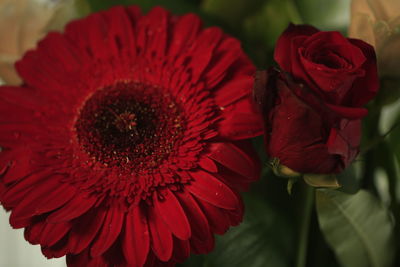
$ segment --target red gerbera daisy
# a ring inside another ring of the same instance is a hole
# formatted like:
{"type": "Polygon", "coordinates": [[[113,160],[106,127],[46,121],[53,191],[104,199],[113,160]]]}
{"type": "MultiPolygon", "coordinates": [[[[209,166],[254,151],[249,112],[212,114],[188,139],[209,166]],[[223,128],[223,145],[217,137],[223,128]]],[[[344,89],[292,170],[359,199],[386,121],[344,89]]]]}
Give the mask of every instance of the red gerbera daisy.
{"type": "Polygon", "coordinates": [[[242,140],[261,133],[259,117],[253,111],[250,98],[254,67],[241,49],[238,41],[215,28],[202,29],[200,20],[194,15],[172,16],[162,8],[154,8],[148,15],[142,15],[137,7],[116,8],[70,23],[63,34],[51,33],[40,43],[35,51],[28,52],[16,66],[25,83],[22,87],[0,87],[0,147],[0,199],[3,206],[11,211],[10,222],[14,228],[25,228],[25,237],[31,244],[40,244],[44,255],[49,258],[67,255],[68,266],[149,266],[170,265],[185,260],[191,253],[207,253],[213,248],[214,233],[223,234],[229,226],[238,224],[242,220],[243,207],[237,192],[245,188],[248,183],[258,178],[259,167],[250,146],[242,140]]]}

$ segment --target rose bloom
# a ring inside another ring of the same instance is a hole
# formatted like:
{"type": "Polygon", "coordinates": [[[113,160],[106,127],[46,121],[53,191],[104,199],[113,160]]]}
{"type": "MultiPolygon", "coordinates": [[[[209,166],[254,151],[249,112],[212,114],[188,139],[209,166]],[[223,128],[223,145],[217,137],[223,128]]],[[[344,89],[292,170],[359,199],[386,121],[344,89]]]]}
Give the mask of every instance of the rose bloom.
{"type": "Polygon", "coordinates": [[[349,28],[349,36],[355,38],[359,38],[369,43],[375,47],[377,53],[379,70],[382,75],[395,76],[400,76],[400,1],[396,0],[353,0],[351,7],[351,22],[349,28]]]}
{"type": "Polygon", "coordinates": [[[55,1],[49,0],[0,0],[0,34],[1,38],[0,47],[0,79],[6,83],[16,85],[21,83],[21,79],[17,74],[13,64],[28,50],[34,48],[38,40],[44,37],[47,31],[52,30],[60,30],[67,20],[78,17],[78,12],[76,11],[75,0],[59,0],[55,1]]]}
{"type": "Polygon", "coordinates": [[[259,73],[255,88],[255,96],[262,109],[265,120],[265,135],[266,151],[271,159],[278,159],[280,164],[295,172],[302,173],[328,174],[340,172],[350,164],[358,154],[361,134],[361,118],[367,114],[367,110],[362,106],[375,96],[378,89],[378,79],[377,75],[374,49],[363,41],[345,38],[339,32],[324,32],[307,25],[290,25],[277,42],[274,55],[276,62],[281,66],[281,71],[274,69],[259,73]]]}
{"type": "Polygon", "coordinates": [[[241,49],[239,41],[225,34],[217,28],[202,29],[200,20],[196,15],[173,16],[161,8],[154,8],[148,15],[142,15],[138,7],[117,7],[68,24],[64,33],[50,33],[38,45],[36,50],[29,52],[15,65],[25,84],[19,87],[0,87],[0,121],[2,128],[0,134],[0,200],[5,209],[11,211],[10,222],[13,228],[25,228],[25,237],[31,244],[40,244],[44,255],[49,258],[67,256],[67,266],[171,266],[186,259],[192,253],[207,253],[213,249],[214,233],[223,234],[228,228],[242,222],[243,206],[238,192],[247,188],[248,184],[258,178],[260,165],[250,144],[244,140],[262,133],[260,118],[252,108],[251,93],[255,68],[241,49]]]}

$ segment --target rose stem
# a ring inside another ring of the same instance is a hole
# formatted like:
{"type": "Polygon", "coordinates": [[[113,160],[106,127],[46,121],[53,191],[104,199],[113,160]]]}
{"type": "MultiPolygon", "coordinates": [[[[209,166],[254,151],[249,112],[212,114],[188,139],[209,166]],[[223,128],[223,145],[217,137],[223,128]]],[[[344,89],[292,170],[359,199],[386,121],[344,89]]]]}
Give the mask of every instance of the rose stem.
{"type": "Polygon", "coordinates": [[[387,132],[381,135],[379,135],[372,140],[361,152],[360,150],[360,155],[362,155],[372,149],[379,144],[384,141],[387,136],[399,126],[400,126],[400,120],[396,122],[395,122],[387,132]]]}
{"type": "Polygon", "coordinates": [[[296,267],[305,267],[306,265],[307,255],[308,241],[310,224],[313,207],[314,199],[314,188],[302,183],[302,187],[304,195],[302,197],[301,209],[300,214],[301,218],[299,228],[298,245],[297,250],[297,254],[296,267]]]}
{"type": "MultiPolygon", "coordinates": [[[[376,151],[377,147],[372,147],[362,155],[365,163],[364,165],[362,185],[361,187],[371,191],[374,195],[378,195],[376,187],[374,185],[374,175],[376,166],[377,158],[376,151]]],[[[374,139],[380,136],[379,127],[379,123],[381,116],[381,108],[374,103],[372,103],[376,105],[371,106],[370,112],[367,119],[363,121],[364,125],[363,126],[363,138],[366,138],[364,142],[373,142],[374,139]]]]}

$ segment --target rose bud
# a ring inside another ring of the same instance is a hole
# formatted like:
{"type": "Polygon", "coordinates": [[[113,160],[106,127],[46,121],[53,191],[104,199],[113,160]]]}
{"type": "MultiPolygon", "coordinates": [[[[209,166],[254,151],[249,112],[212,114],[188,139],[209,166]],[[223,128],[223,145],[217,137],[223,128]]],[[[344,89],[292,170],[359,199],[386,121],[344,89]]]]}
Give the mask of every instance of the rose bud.
{"type": "Polygon", "coordinates": [[[363,41],[345,38],[339,32],[322,32],[310,26],[298,26],[290,25],[278,40],[275,51],[275,58],[282,70],[273,68],[257,73],[254,90],[254,96],[263,113],[265,124],[265,140],[266,150],[276,174],[287,177],[299,176],[299,174],[332,174],[342,172],[358,155],[361,136],[361,118],[367,115],[367,110],[361,107],[374,97],[379,87],[374,49],[363,41]]]}

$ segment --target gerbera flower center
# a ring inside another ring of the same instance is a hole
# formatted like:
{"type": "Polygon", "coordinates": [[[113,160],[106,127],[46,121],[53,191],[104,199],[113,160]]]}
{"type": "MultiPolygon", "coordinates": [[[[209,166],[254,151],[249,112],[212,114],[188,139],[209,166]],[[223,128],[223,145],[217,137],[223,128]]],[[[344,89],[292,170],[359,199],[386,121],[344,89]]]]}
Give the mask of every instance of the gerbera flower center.
{"type": "Polygon", "coordinates": [[[185,124],[179,107],[171,96],[163,90],[154,86],[131,82],[120,82],[97,91],[86,101],[81,110],[75,126],[80,147],[94,160],[103,164],[108,167],[113,166],[118,166],[120,170],[136,173],[158,167],[168,157],[182,136],[185,124]]]}
{"type": "MultiPolygon", "coordinates": [[[[115,114],[116,118],[114,122],[115,126],[122,132],[125,132],[135,130],[136,124],[137,126],[136,117],[134,113],[124,112],[126,113],[119,114],[115,114]]],[[[113,112],[112,110],[109,111],[113,112]]]]}

